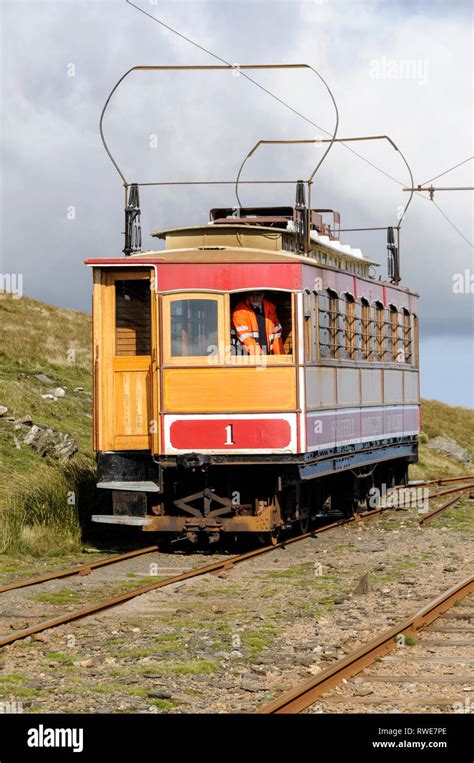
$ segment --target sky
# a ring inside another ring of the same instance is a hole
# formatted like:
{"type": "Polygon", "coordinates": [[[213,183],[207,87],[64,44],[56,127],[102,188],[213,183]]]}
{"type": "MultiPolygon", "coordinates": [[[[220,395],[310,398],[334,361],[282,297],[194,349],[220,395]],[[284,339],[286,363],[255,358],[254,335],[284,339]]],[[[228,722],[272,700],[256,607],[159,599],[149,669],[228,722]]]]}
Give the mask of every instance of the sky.
{"type": "MultiPolygon", "coordinates": [[[[91,274],[83,259],[122,255],[123,191],[121,180],[101,145],[98,122],[107,95],[125,71],[135,65],[212,65],[220,62],[121,0],[0,1],[2,45],[0,64],[1,128],[1,188],[0,275],[22,274],[24,294],[52,304],[89,312],[91,301],[91,274]]],[[[340,115],[338,136],[390,135],[409,162],[416,184],[425,182],[473,155],[472,8],[471,2],[397,2],[370,0],[222,0],[218,2],[135,0],[138,6],[231,64],[308,63],[330,84],[340,115]]],[[[334,109],[325,86],[311,71],[251,71],[249,76],[305,117],[299,116],[237,72],[143,72],[130,74],[114,95],[104,121],[106,139],[128,182],[234,179],[243,158],[258,139],[320,139],[334,128],[334,109]]],[[[474,403],[473,334],[474,314],[473,211],[471,191],[436,192],[433,202],[416,193],[401,227],[401,282],[420,293],[421,389],[423,397],[471,407],[474,403]]],[[[407,200],[408,173],[399,154],[385,141],[350,144],[366,161],[341,145],[334,146],[315,178],[312,195],[315,206],[340,210],[343,228],[394,226],[407,200]]],[[[236,204],[233,186],[141,188],[143,249],[158,248],[148,233],[159,228],[207,222],[209,208],[236,204]]],[[[321,157],[322,146],[264,146],[248,161],[242,178],[291,180],[308,177],[321,157]]],[[[240,187],[242,204],[293,204],[295,188],[291,183],[240,187]]],[[[367,257],[381,263],[380,274],[385,275],[385,232],[342,233],[342,241],[361,248],[367,257]]],[[[473,186],[473,160],[433,182],[443,186],[473,186]]]]}

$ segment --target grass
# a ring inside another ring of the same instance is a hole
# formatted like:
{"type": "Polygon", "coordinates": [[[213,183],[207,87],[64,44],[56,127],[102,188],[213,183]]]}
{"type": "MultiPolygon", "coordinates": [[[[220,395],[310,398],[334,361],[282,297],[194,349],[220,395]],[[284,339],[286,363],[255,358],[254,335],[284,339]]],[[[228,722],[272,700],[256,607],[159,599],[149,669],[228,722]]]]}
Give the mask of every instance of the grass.
{"type": "Polygon", "coordinates": [[[267,573],[267,577],[271,579],[299,580],[301,579],[305,580],[309,577],[314,578],[314,566],[309,563],[304,563],[304,564],[295,566],[284,570],[277,570],[267,573]]]}
{"type": "Polygon", "coordinates": [[[462,474],[474,474],[474,468],[472,464],[466,465],[438,451],[425,447],[428,441],[438,436],[454,439],[462,448],[467,448],[474,462],[474,411],[468,408],[449,406],[441,402],[422,399],[421,404],[422,434],[420,438],[419,459],[418,464],[412,465],[409,472],[411,479],[435,479],[441,476],[447,477],[462,474]]]}
{"type": "Polygon", "coordinates": [[[163,677],[167,676],[190,675],[209,675],[219,669],[218,664],[209,660],[191,659],[189,660],[171,660],[164,662],[151,662],[144,666],[140,666],[139,670],[143,673],[152,673],[157,676],[163,677]]]}
{"type": "Polygon", "coordinates": [[[44,660],[48,662],[54,661],[62,665],[69,665],[69,666],[73,665],[74,657],[70,655],[60,652],[51,652],[44,655],[44,660]]]}
{"type": "Polygon", "coordinates": [[[474,528],[473,511],[474,513],[474,501],[466,498],[461,500],[459,505],[453,507],[441,513],[438,517],[431,520],[429,524],[432,528],[437,528],[444,527],[461,532],[466,532],[472,535],[474,528]]]}
{"type": "Polygon", "coordinates": [[[78,603],[82,597],[80,593],[73,589],[66,588],[53,593],[40,593],[34,594],[29,598],[35,601],[53,604],[56,605],[64,605],[78,603]]]}
{"type": "Polygon", "coordinates": [[[0,675],[0,685],[4,685],[12,683],[15,684],[19,682],[24,682],[28,679],[24,674],[18,673],[13,674],[0,675]]]}
{"type": "Polygon", "coordinates": [[[42,458],[31,448],[23,445],[19,450],[13,443],[13,424],[0,417],[0,464],[4,485],[0,499],[0,553],[29,553],[40,556],[67,550],[79,550],[81,541],[80,508],[89,504],[95,486],[93,453],[91,447],[91,398],[85,393],[74,393],[74,388],[81,386],[91,393],[91,369],[90,346],[91,317],[86,314],[47,305],[25,297],[16,300],[3,292],[0,296],[0,328],[2,339],[0,350],[0,404],[8,407],[8,415],[19,417],[30,414],[35,423],[43,424],[69,434],[76,440],[80,450],[65,467],[47,457],[42,458]],[[49,387],[65,387],[67,395],[55,402],[41,398],[49,387]],[[45,384],[34,377],[40,371],[52,379],[52,384],[45,384]]]}
{"type": "Polygon", "coordinates": [[[154,699],[150,701],[150,705],[154,706],[160,709],[173,709],[176,705],[176,703],[169,700],[161,699],[154,699]]]}

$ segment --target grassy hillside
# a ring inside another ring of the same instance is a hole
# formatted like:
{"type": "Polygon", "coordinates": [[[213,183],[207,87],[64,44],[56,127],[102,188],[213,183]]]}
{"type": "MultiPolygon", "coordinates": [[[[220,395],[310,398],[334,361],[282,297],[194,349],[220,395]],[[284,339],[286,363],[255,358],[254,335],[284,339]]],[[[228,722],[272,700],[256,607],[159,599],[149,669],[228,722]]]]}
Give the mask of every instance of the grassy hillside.
{"type": "Polygon", "coordinates": [[[421,410],[422,428],[422,433],[420,437],[419,463],[411,468],[410,474],[411,478],[416,479],[422,478],[429,479],[437,478],[441,476],[455,476],[461,474],[474,474],[474,410],[461,407],[453,407],[437,401],[422,400],[421,410]],[[427,443],[438,436],[454,439],[458,444],[469,451],[472,460],[470,464],[466,466],[455,459],[437,451],[426,447],[427,443]]]}
{"type": "Polygon", "coordinates": [[[90,351],[91,319],[88,315],[47,305],[25,297],[16,300],[6,294],[0,294],[0,404],[9,408],[6,416],[0,418],[0,507],[3,511],[0,526],[0,550],[13,547],[39,551],[77,546],[80,536],[77,516],[79,497],[90,489],[93,480],[94,462],[91,444],[91,358],[90,351]],[[48,457],[43,458],[28,446],[15,447],[15,425],[5,419],[11,415],[17,419],[30,414],[35,424],[41,424],[71,435],[78,444],[78,453],[64,466],[48,457]],[[67,395],[56,400],[41,398],[50,388],[62,387],[67,395]],[[39,373],[46,375],[52,382],[42,382],[35,377],[39,373]],[[84,391],[73,392],[76,387],[83,387],[84,391]]]}
{"type": "MultiPolygon", "coordinates": [[[[46,425],[71,435],[77,443],[79,450],[64,466],[47,456],[42,457],[28,446],[15,447],[15,425],[0,416],[0,512],[0,552],[10,549],[40,553],[77,548],[81,545],[78,512],[82,504],[90,504],[94,497],[94,461],[91,445],[91,356],[90,351],[91,319],[89,315],[44,304],[25,297],[16,301],[10,295],[0,294],[0,405],[8,407],[8,414],[17,418],[30,415],[35,423],[46,425]],[[53,387],[63,387],[67,395],[54,401],[42,398],[53,387]],[[51,378],[51,383],[39,381],[36,377],[39,372],[51,378]],[[84,391],[73,391],[78,387],[83,387],[84,391]],[[71,491],[76,502],[71,503],[71,491]]],[[[420,463],[411,469],[411,478],[447,476],[473,472],[454,459],[425,447],[428,439],[440,435],[454,439],[474,456],[474,411],[461,408],[454,408],[435,401],[423,401],[420,463]]]]}

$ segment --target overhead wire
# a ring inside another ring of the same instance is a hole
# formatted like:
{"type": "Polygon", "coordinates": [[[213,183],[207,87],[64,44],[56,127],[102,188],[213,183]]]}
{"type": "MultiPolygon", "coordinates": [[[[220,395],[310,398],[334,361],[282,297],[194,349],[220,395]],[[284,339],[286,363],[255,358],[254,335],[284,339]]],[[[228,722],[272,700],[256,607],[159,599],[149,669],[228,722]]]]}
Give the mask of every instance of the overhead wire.
{"type": "MultiPolygon", "coordinates": [[[[194,40],[180,32],[176,29],[129,0],[125,0],[129,5],[161,26],[190,44],[219,61],[230,66],[235,66],[233,64],[194,40]]],[[[239,71],[239,74],[300,118],[325,134],[331,137],[331,133],[300,112],[274,93],[266,88],[243,71],[239,71]]],[[[398,185],[403,186],[402,182],[345,143],[341,143],[345,148],[374,169],[398,185]]],[[[433,200],[433,202],[439,211],[447,221],[458,233],[463,239],[467,243],[472,247],[472,244],[433,200]]],[[[474,157],[469,158],[431,179],[427,181],[424,185],[453,170],[470,160],[474,157]]],[[[402,215],[403,218],[407,210],[408,205],[406,205],[402,215]]],[[[430,200],[418,194],[417,198],[422,198],[428,201],[430,200]]]]}
{"type": "Polygon", "coordinates": [[[420,186],[425,186],[435,180],[450,172],[468,162],[474,159],[474,156],[472,156],[453,166],[436,176],[420,184],[420,186]]]}

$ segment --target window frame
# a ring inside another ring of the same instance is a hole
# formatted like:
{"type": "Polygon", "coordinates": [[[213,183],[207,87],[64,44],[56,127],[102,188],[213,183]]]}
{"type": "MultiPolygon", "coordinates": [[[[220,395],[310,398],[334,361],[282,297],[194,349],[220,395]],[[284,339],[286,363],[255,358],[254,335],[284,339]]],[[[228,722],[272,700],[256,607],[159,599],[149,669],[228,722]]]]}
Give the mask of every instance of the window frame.
{"type": "MultiPolygon", "coordinates": [[[[231,295],[239,294],[239,291],[224,292],[183,290],[183,291],[161,294],[162,330],[162,363],[163,367],[191,366],[211,368],[216,367],[261,367],[263,364],[261,355],[231,355],[231,295]],[[171,302],[190,299],[211,300],[216,301],[218,306],[217,310],[218,334],[216,355],[194,356],[171,356],[171,302]]],[[[296,345],[296,297],[295,292],[273,289],[267,291],[280,291],[290,296],[290,300],[292,320],[292,353],[285,355],[265,355],[265,366],[286,365],[293,365],[295,359],[296,345]]],[[[241,291],[242,295],[250,290],[246,289],[241,291]]]]}
{"type": "Polygon", "coordinates": [[[400,351],[402,349],[399,331],[400,317],[400,313],[396,305],[390,304],[387,307],[387,326],[388,362],[397,363],[403,363],[403,360],[401,360],[400,351]]]}
{"type": "Polygon", "coordinates": [[[111,333],[112,338],[111,345],[110,358],[114,359],[135,358],[141,359],[153,357],[153,355],[157,330],[156,325],[156,314],[155,316],[156,304],[153,298],[155,292],[153,271],[144,266],[140,268],[126,268],[113,270],[112,268],[103,268],[101,273],[104,273],[105,283],[111,290],[110,316],[108,324],[108,329],[111,333]],[[150,348],[151,352],[147,355],[117,355],[116,334],[117,330],[116,313],[117,309],[116,298],[116,281],[148,281],[150,292],[151,344],[150,348]]]}
{"type": "MultiPolygon", "coordinates": [[[[251,355],[247,354],[233,355],[229,352],[224,352],[224,358],[220,364],[226,367],[261,367],[281,365],[293,365],[296,359],[297,341],[296,334],[297,318],[296,314],[297,308],[297,293],[288,290],[271,288],[262,288],[262,291],[269,292],[276,292],[289,295],[290,299],[292,340],[292,350],[290,354],[276,355],[251,355]]],[[[225,302],[225,319],[226,325],[224,335],[229,338],[229,342],[224,342],[224,346],[230,348],[230,341],[232,324],[231,315],[230,297],[237,294],[244,294],[248,293],[250,289],[243,289],[241,290],[231,291],[224,294],[225,302]]]]}
{"type": "Polygon", "coordinates": [[[401,325],[402,348],[404,353],[404,363],[407,365],[413,365],[414,352],[413,343],[413,324],[412,315],[407,308],[402,308],[401,315],[402,316],[401,325]]]}
{"type": "Polygon", "coordinates": [[[223,364],[223,352],[226,320],[225,309],[225,295],[220,293],[183,291],[162,295],[162,321],[163,329],[162,342],[163,366],[213,366],[223,364]],[[217,355],[185,356],[172,356],[171,351],[171,303],[185,300],[205,300],[217,302],[217,355]]]}
{"type": "Polygon", "coordinates": [[[373,341],[374,333],[373,329],[374,325],[373,316],[371,310],[371,305],[368,299],[364,297],[359,299],[360,313],[360,345],[359,350],[361,357],[361,361],[370,362],[372,357],[373,347],[373,341]]]}
{"type": "Polygon", "coordinates": [[[317,341],[318,333],[318,307],[319,303],[318,299],[319,295],[315,290],[311,291],[306,289],[303,293],[304,302],[303,313],[304,329],[303,327],[304,339],[304,360],[305,364],[311,365],[316,363],[318,359],[318,352],[319,342],[317,341]]]}
{"type": "Polygon", "coordinates": [[[342,313],[343,333],[343,341],[341,359],[352,361],[357,360],[358,340],[358,322],[359,320],[357,308],[357,303],[353,295],[349,292],[345,292],[340,298],[344,305],[344,312],[342,313]]]}

